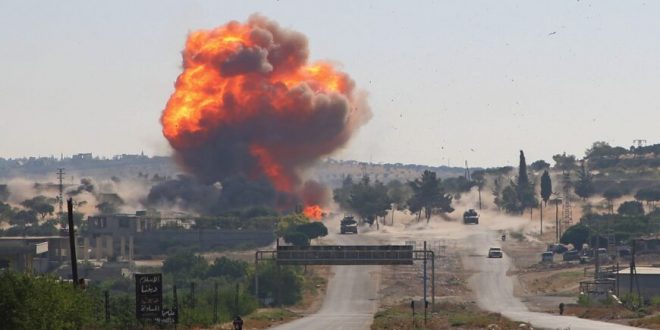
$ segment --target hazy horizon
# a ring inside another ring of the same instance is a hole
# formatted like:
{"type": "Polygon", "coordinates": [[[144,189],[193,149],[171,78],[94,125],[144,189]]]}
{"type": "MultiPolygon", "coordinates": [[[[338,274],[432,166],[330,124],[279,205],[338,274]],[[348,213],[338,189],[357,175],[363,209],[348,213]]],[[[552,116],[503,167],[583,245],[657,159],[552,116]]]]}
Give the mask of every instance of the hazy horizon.
{"type": "Polygon", "coordinates": [[[279,1],[275,2],[161,1],[94,3],[79,1],[60,3],[24,1],[3,1],[0,5],[0,38],[6,70],[0,85],[0,157],[46,156],[87,152],[107,156],[124,153],[169,155],[169,149],[158,120],[181,69],[181,51],[189,31],[212,28],[232,20],[244,21],[255,12],[308,36],[311,60],[326,59],[336,62],[368,93],[373,116],[342,152],[330,158],[371,162],[462,166],[466,159],[472,167],[517,165],[518,150],[524,150],[529,163],[540,158],[552,163],[551,155],[564,152],[580,157],[595,140],[629,148],[634,139],[647,139],[649,144],[660,142],[660,94],[656,91],[660,81],[660,45],[657,41],[659,2],[580,1],[554,2],[425,1],[412,4],[392,1],[334,2],[279,1]]]}

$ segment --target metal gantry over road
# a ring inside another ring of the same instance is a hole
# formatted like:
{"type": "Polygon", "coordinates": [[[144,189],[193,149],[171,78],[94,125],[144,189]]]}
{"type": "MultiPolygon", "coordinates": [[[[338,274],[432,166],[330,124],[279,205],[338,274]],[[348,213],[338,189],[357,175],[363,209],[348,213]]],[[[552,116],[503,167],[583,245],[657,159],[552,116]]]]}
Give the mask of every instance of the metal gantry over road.
{"type": "Polygon", "coordinates": [[[268,261],[275,262],[278,266],[291,265],[412,265],[414,261],[419,260],[423,261],[423,272],[424,302],[427,303],[427,261],[431,262],[431,305],[435,304],[435,255],[433,251],[426,249],[426,241],[423,250],[413,250],[413,246],[409,245],[344,245],[300,246],[278,246],[276,250],[258,250],[255,254],[255,295],[259,298],[259,286],[258,269],[260,262],[268,261]]]}

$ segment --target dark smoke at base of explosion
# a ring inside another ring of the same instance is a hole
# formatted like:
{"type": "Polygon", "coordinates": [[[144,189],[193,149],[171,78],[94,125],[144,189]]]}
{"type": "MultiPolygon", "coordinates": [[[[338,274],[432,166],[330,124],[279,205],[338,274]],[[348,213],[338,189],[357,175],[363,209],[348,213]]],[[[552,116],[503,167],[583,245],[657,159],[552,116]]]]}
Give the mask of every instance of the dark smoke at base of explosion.
{"type": "MultiPolygon", "coordinates": [[[[153,186],[143,204],[148,207],[160,209],[174,209],[190,211],[203,215],[217,216],[249,212],[255,215],[274,215],[277,211],[286,213],[291,212],[299,212],[306,201],[300,199],[299,195],[283,192],[278,192],[267,179],[252,180],[239,176],[230,177],[221,183],[216,183],[211,185],[203,183],[190,176],[181,175],[174,179],[164,181],[153,186]]],[[[309,192],[306,196],[313,196],[313,201],[328,202],[329,192],[325,187],[313,181],[308,181],[305,186],[309,192]]]]}

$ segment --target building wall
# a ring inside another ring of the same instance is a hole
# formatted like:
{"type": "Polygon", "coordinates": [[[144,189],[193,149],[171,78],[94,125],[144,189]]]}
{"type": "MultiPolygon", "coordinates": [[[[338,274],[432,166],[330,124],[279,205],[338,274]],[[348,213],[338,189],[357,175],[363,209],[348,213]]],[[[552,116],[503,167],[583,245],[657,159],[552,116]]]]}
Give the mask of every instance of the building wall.
{"type": "Polygon", "coordinates": [[[89,257],[98,258],[113,258],[128,260],[131,253],[130,246],[131,237],[133,241],[133,257],[167,254],[172,248],[185,247],[196,248],[202,250],[209,250],[222,247],[230,248],[240,246],[263,246],[271,244],[275,239],[274,232],[270,230],[229,230],[207,229],[188,230],[178,229],[160,229],[145,232],[133,233],[117,233],[113,235],[95,235],[89,238],[90,246],[93,250],[89,257]]]}
{"type": "MultiPolygon", "coordinates": [[[[660,274],[639,274],[636,276],[639,284],[639,289],[642,296],[646,299],[650,299],[655,296],[660,296],[660,274]]],[[[629,292],[630,284],[630,274],[618,274],[617,276],[619,295],[623,296],[629,292]]],[[[633,288],[632,292],[636,294],[637,292],[636,284],[633,282],[633,288]]]]}
{"type": "Polygon", "coordinates": [[[161,254],[166,252],[166,249],[173,247],[186,247],[195,246],[203,250],[207,250],[220,247],[253,246],[264,246],[273,242],[275,238],[273,231],[269,230],[262,231],[250,230],[228,230],[206,229],[199,229],[197,230],[158,230],[141,233],[135,236],[134,240],[135,244],[135,255],[142,255],[161,254]]]}

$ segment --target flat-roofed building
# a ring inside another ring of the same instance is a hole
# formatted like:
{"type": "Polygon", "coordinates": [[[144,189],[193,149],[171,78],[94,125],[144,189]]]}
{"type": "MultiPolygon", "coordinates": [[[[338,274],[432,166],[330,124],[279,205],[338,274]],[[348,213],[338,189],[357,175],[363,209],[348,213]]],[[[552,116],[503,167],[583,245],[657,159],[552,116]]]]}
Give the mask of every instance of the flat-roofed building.
{"type": "Polygon", "coordinates": [[[633,281],[632,292],[630,289],[631,280],[630,268],[624,268],[615,273],[616,279],[617,290],[621,296],[622,296],[630,292],[637,294],[637,284],[639,287],[639,294],[646,299],[650,299],[656,296],[660,297],[660,267],[636,266],[636,275],[633,275],[633,281]]]}

